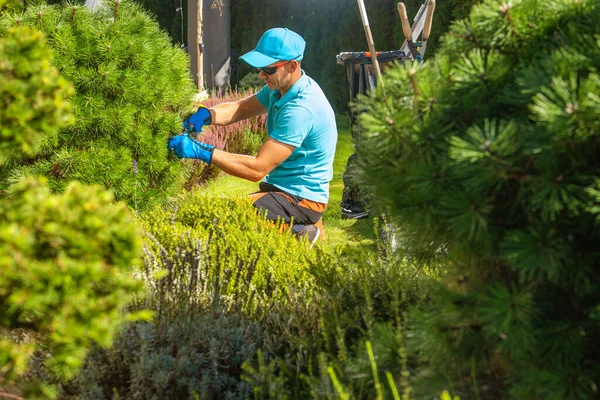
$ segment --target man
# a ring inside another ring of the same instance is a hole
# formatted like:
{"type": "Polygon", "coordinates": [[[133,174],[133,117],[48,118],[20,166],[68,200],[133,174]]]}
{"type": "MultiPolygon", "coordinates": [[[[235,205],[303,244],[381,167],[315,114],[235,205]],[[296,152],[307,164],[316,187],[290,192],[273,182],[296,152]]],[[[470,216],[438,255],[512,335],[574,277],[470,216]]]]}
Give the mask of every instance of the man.
{"type": "Polygon", "coordinates": [[[259,77],[265,80],[266,85],[256,94],[233,103],[224,103],[209,109],[202,107],[184,123],[185,130],[200,132],[203,125],[226,125],[268,112],[267,119],[268,136],[256,156],[237,155],[219,150],[210,145],[198,142],[185,135],[179,135],[169,141],[169,147],[180,158],[195,158],[216,166],[231,175],[256,182],[262,180],[258,192],[250,195],[256,208],[267,210],[267,219],[274,220],[280,218],[286,223],[295,222],[291,230],[300,237],[306,237],[312,245],[319,238],[322,227],[321,217],[329,198],[329,183],[333,174],[333,162],[337,137],[337,130],[333,110],[317,83],[305,74],[301,67],[305,46],[305,42],[300,35],[288,29],[274,28],[265,32],[254,49],[240,58],[258,70],[259,77]]]}

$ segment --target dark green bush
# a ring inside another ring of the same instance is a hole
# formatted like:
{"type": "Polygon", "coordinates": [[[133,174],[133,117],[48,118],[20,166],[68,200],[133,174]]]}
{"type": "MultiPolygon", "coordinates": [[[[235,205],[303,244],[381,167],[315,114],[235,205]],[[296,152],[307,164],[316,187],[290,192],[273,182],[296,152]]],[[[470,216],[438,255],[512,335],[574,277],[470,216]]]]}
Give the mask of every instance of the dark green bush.
{"type": "MultiPolygon", "coordinates": [[[[255,398],[310,398],[336,398],[339,394],[331,380],[332,372],[343,386],[350,398],[367,399],[376,397],[372,367],[365,346],[365,341],[371,341],[377,358],[377,367],[381,379],[387,379],[386,372],[390,372],[397,388],[403,387],[405,379],[401,373],[416,373],[418,361],[402,352],[400,332],[410,333],[399,326],[410,306],[428,301],[430,282],[438,279],[440,273],[431,268],[410,260],[401,253],[393,254],[381,252],[377,255],[359,250],[346,248],[334,257],[321,253],[310,269],[316,280],[313,295],[315,309],[312,318],[319,322],[308,335],[290,342],[283,352],[263,353],[257,364],[247,365],[245,378],[252,383],[255,398]]],[[[391,397],[391,390],[388,384],[383,393],[391,397]]],[[[296,309],[284,313],[295,315],[296,309]]]]}
{"type": "MultiPolygon", "coordinates": [[[[43,3],[30,5],[22,15],[4,15],[0,20],[0,34],[4,34],[11,26],[22,25],[33,26],[44,32],[53,51],[53,63],[63,78],[74,84],[76,95],[72,98],[76,123],[59,131],[57,140],[47,142],[43,153],[17,159],[11,158],[3,161],[0,176],[0,186],[4,188],[30,174],[47,176],[53,190],[63,191],[70,180],[99,184],[111,189],[117,199],[126,201],[133,207],[143,209],[152,205],[163,203],[179,189],[185,180],[185,165],[168,158],[166,144],[168,136],[181,130],[181,113],[189,112],[195,89],[188,70],[189,59],[182,49],[174,48],[165,32],[160,31],[156,23],[137,5],[128,1],[112,1],[106,3],[94,14],[83,6],[69,4],[49,6],[43,3]]],[[[19,110],[10,112],[17,115],[26,111],[19,110]]]]}
{"type": "Polygon", "coordinates": [[[597,397],[600,353],[595,337],[599,336],[600,279],[598,271],[600,229],[599,164],[600,49],[598,21],[600,13],[597,1],[552,1],[544,3],[526,0],[509,2],[489,1],[474,8],[469,18],[455,23],[435,58],[419,68],[410,65],[389,70],[385,77],[385,95],[379,90],[375,101],[363,99],[360,105],[362,131],[355,145],[363,168],[363,181],[371,193],[373,202],[412,236],[412,248],[432,258],[440,251],[447,252],[453,272],[431,307],[414,316],[416,346],[438,376],[453,381],[466,398],[589,399],[597,397]]]}
{"type": "Polygon", "coordinates": [[[259,77],[257,72],[253,71],[245,75],[239,82],[237,86],[239,90],[257,90],[261,88],[265,85],[265,81],[259,77]]]}

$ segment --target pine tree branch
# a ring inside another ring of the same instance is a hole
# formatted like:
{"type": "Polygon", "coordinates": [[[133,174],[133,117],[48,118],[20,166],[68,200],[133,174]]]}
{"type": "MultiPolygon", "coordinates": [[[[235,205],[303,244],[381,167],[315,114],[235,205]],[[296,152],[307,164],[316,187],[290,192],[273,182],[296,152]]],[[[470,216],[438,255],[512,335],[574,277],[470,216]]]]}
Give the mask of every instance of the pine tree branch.
{"type": "Polygon", "coordinates": [[[509,179],[519,180],[523,179],[527,179],[530,177],[527,174],[530,168],[533,163],[533,158],[529,157],[523,169],[521,171],[508,175],[509,179]]]}
{"type": "Polygon", "coordinates": [[[448,34],[457,38],[465,40],[476,46],[477,48],[482,49],[489,51],[490,47],[486,46],[480,41],[474,37],[471,33],[469,33],[465,35],[458,34],[458,33],[451,32],[448,34]]]}

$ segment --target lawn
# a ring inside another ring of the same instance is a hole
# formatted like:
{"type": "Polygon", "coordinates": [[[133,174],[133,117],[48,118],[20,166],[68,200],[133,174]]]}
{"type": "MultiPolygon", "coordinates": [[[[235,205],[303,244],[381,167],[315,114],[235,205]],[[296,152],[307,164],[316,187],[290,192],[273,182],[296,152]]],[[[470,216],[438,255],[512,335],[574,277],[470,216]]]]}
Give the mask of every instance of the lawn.
{"type": "MultiPolygon", "coordinates": [[[[344,186],[342,179],[348,158],[354,151],[349,127],[350,123],[348,116],[337,115],[338,139],[334,164],[334,174],[333,179],[330,183],[330,200],[323,218],[326,235],[324,245],[332,251],[338,250],[345,245],[354,246],[373,246],[375,236],[373,226],[373,221],[369,218],[358,220],[350,220],[342,219],[340,203],[344,186]]],[[[214,196],[243,196],[258,190],[258,184],[222,173],[219,177],[209,182],[202,190],[205,195],[214,196]]]]}

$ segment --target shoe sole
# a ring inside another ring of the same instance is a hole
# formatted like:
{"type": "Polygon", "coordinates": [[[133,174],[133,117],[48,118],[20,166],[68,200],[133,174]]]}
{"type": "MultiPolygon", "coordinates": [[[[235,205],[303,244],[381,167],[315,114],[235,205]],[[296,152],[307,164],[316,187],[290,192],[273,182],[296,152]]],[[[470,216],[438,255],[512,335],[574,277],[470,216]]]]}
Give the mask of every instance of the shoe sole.
{"type": "Polygon", "coordinates": [[[359,212],[361,213],[346,214],[342,213],[341,215],[343,219],[359,219],[364,218],[368,216],[368,212],[359,212]]]}

